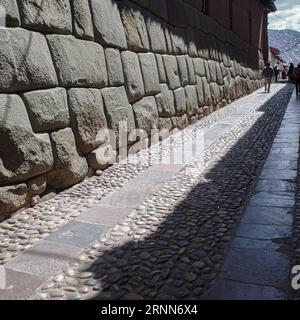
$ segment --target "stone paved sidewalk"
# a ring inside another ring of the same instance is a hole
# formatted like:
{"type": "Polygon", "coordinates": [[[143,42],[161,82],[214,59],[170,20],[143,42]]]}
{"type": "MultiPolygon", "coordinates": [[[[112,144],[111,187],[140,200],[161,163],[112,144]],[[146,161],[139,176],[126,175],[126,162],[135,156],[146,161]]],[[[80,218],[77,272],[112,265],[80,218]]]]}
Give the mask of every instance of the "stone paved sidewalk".
{"type": "Polygon", "coordinates": [[[95,177],[32,209],[28,209],[1,225],[1,249],[0,258],[6,270],[8,290],[0,290],[0,298],[33,299],[110,299],[146,298],[150,299],[207,298],[213,282],[219,271],[225,253],[256,184],[258,178],[280,124],[292,91],[291,87],[278,84],[273,86],[270,96],[259,91],[237,101],[185,130],[172,139],[130,158],[129,164],[124,162],[116,165],[99,177],[95,177]],[[182,147],[182,139],[192,141],[199,153],[186,153],[185,164],[153,164],[153,159],[165,158],[172,148],[176,152],[182,147]],[[201,153],[201,140],[191,140],[197,132],[199,138],[204,129],[205,150],[201,153]]]}
{"type": "Polygon", "coordinates": [[[300,101],[293,96],[290,101],[282,122],[281,127],[277,134],[264,167],[259,178],[255,192],[243,217],[225,260],[221,268],[221,272],[210,297],[214,299],[288,299],[291,291],[291,281],[290,277],[292,268],[290,257],[292,245],[288,246],[292,239],[293,213],[295,205],[295,196],[297,172],[299,153],[300,121],[300,101]]]}

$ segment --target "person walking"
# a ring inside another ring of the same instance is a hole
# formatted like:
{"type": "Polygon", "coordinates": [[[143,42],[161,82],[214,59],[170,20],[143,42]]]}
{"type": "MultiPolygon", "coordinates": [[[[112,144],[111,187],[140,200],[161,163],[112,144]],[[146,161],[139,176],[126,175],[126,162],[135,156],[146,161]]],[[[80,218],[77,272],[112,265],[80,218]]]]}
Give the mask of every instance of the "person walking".
{"type": "Polygon", "coordinates": [[[294,81],[296,88],[296,95],[298,98],[300,91],[300,64],[298,64],[298,65],[295,69],[294,67],[293,74],[294,81]]]}
{"type": "Polygon", "coordinates": [[[276,84],[278,81],[278,77],[280,72],[278,68],[278,65],[275,65],[274,69],[275,79],[276,84]]]}
{"type": "Polygon", "coordinates": [[[288,74],[289,82],[292,83],[294,82],[293,72],[294,68],[295,68],[293,63],[290,63],[290,68],[289,66],[288,74]]]}
{"type": "Polygon", "coordinates": [[[263,69],[262,74],[263,79],[264,77],[265,87],[265,92],[271,93],[270,92],[270,91],[272,79],[274,75],[274,70],[271,66],[270,63],[267,63],[265,68],[263,69]]]}

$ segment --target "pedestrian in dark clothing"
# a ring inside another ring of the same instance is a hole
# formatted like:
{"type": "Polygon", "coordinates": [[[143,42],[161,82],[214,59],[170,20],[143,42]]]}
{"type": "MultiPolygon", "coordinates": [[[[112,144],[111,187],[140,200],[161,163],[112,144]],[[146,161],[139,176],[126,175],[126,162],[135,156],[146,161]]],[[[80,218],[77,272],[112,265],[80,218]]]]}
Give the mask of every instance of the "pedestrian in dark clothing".
{"type": "Polygon", "coordinates": [[[295,68],[293,63],[290,63],[290,68],[289,66],[288,74],[289,82],[292,83],[294,82],[294,78],[293,73],[294,68],[295,68]]]}
{"type": "Polygon", "coordinates": [[[263,69],[262,74],[263,79],[264,77],[265,87],[265,92],[270,92],[270,90],[272,79],[274,75],[274,70],[270,65],[270,63],[267,63],[265,68],[263,69]]]}
{"type": "Polygon", "coordinates": [[[275,79],[276,84],[278,81],[278,77],[280,72],[277,65],[274,67],[275,79]]]}
{"type": "Polygon", "coordinates": [[[300,90],[300,63],[295,69],[294,67],[293,73],[294,81],[296,88],[296,95],[299,96],[300,90]]]}

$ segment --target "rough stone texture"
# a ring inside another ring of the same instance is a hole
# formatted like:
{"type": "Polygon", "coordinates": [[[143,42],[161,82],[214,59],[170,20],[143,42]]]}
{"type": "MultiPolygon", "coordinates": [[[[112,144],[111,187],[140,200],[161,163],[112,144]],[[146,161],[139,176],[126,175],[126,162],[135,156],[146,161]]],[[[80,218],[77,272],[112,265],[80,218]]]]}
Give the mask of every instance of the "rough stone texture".
{"type": "Polygon", "coordinates": [[[181,86],[180,81],[178,67],[177,60],[175,56],[163,55],[163,59],[166,73],[167,81],[168,85],[171,90],[174,90],[180,87],[181,86]]]}
{"type": "Polygon", "coordinates": [[[157,68],[158,66],[159,79],[160,83],[165,83],[167,82],[165,70],[162,56],[160,54],[156,54],[157,68]]]}
{"type": "Polygon", "coordinates": [[[78,153],[73,133],[70,128],[66,128],[56,132],[51,133],[51,140],[53,149],[54,161],[54,168],[47,175],[47,181],[48,185],[54,188],[59,190],[64,189],[82,181],[88,173],[88,165],[86,159],[78,153]]]}
{"type": "Polygon", "coordinates": [[[86,154],[97,148],[102,144],[107,141],[108,137],[106,117],[104,112],[102,96],[99,89],[73,88],[68,91],[71,124],[75,137],[77,145],[82,153],[86,154]]]}
{"type": "Polygon", "coordinates": [[[203,82],[201,77],[196,76],[197,83],[196,88],[197,92],[198,102],[199,106],[204,106],[205,104],[205,99],[203,87],[203,82]]]}
{"type": "Polygon", "coordinates": [[[172,45],[173,53],[178,54],[186,54],[187,52],[187,48],[185,42],[185,40],[184,29],[178,28],[171,28],[170,33],[171,41],[172,45]]]}
{"type": "Polygon", "coordinates": [[[120,5],[121,9],[121,16],[125,31],[128,45],[128,49],[132,50],[141,51],[145,51],[150,49],[150,46],[148,36],[147,29],[143,13],[140,9],[134,6],[127,1],[123,1],[120,5]]]}
{"type": "Polygon", "coordinates": [[[58,74],[59,84],[66,87],[77,86],[101,87],[106,86],[108,82],[107,75],[105,57],[103,47],[99,44],[77,39],[72,36],[50,35],[46,38],[48,39],[56,69],[59,70],[58,74]]]}
{"type": "Polygon", "coordinates": [[[161,89],[161,93],[160,93],[155,97],[159,115],[161,117],[170,117],[175,115],[174,100],[174,96],[172,91],[167,88],[169,87],[165,84],[160,84],[161,89]]]}
{"type": "Polygon", "coordinates": [[[96,42],[110,46],[125,49],[127,48],[127,45],[125,33],[116,0],[101,0],[103,1],[95,0],[90,0],[91,8],[93,17],[94,25],[94,30],[95,38],[96,42]]]}
{"type": "Polygon", "coordinates": [[[161,21],[159,19],[152,15],[147,15],[146,20],[146,24],[148,32],[151,50],[156,53],[165,53],[167,49],[166,42],[163,25],[161,21]]]}
{"type": "Polygon", "coordinates": [[[0,50],[1,61],[0,76],[0,92],[16,92],[43,88],[48,87],[53,87],[57,85],[57,78],[45,37],[39,33],[27,31],[27,30],[19,28],[13,28],[11,29],[0,29],[0,41],[1,45],[0,50]]]}
{"type": "Polygon", "coordinates": [[[23,96],[23,99],[26,106],[33,130],[36,132],[43,132],[55,130],[62,129],[68,126],[70,121],[67,98],[66,90],[63,88],[57,88],[53,89],[33,91],[25,93],[23,96]]]}
{"type": "Polygon", "coordinates": [[[178,128],[180,130],[181,130],[187,127],[189,123],[188,120],[187,115],[184,115],[180,117],[173,117],[172,120],[173,127],[178,128]]]}
{"type": "Polygon", "coordinates": [[[31,196],[34,196],[42,194],[46,191],[47,185],[47,176],[48,175],[44,174],[43,175],[33,178],[27,182],[28,191],[31,196]]]}
{"type": "Polygon", "coordinates": [[[189,83],[189,76],[187,67],[186,56],[177,56],[177,59],[179,74],[181,82],[181,86],[184,87],[188,85],[189,83]]]}
{"type": "Polygon", "coordinates": [[[0,221],[4,219],[6,215],[19,209],[25,206],[29,203],[29,197],[28,190],[26,184],[21,184],[17,185],[4,187],[0,187],[0,221]]]}
{"type": "Polygon", "coordinates": [[[198,105],[197,94],[195,86],[190,85],[185,87],[186,98],[187,112],[188,116],[192,116],[197,114],[199,109],[198,110],[198,105]]]}
{"type": "Polygon", "coordinates": [[[89,40],[93,40],[94,39],[94,35],[92,18],[90,9],[89,4],[89,0],[70,0],[70,3],[73,15],[73,33],[74,33],[76,37],[83,39],[89,40]]]}
{"type": "Polygon", "coordinates": [[[187,65],[189,77],[189,83],[192,85],[196,84],[196,77],[194,68],[193,59],[191,57],[187,56],[186,58],[187,62],[187,65]]]}
{"type": "Polygon", "coordinates": [[[52,168],[53,163],[53,159],[50,142],[48,134],[34,134],[24,105],[20,97],[16,95],[8,95],[2,94],[0,97],[0,143],[0,184],[7,184],[15,182],[20,182],[48,171],[52,168]]]}
{"type": "Polygon", "coordinates": [[[178,115],[182,115],[185,113],[186,113],[187,108],[186,103],[186,99],[185,92],[184,88],[179,88],[174,91],[174,97],[176,114],[178,115]]]}
{"type": "Polygon", "coordinates": [[[17,2],[17,0],[0,0],[0,5],[4,7],[5,9],[6,15],[5,20],[6,26],[9,26],[16,27],[20,26],[20,17],[17,2]]]}
{"type": "Polygon", "coordinates": [[[146,97],[134,104],[133,107],[134,112],[137,126],[138,129],[142,129],[146,131],[149,136],[151,132],[151,129],[157,129],[158,127],[159,116],[158,114],[156,102],[154,97],[146,97]]]}
{"type": "Polygon", "coordinates": [[[72,32],[72,18],[70,5],[69,0],[54,1],[52,0],[19,0],[19,4],[22,11],[21,17],[22,21],[22,25],[29,29],[50,33],[60,33],[67,34],[72,32]]]}
{"type": "Polygon", "coordinates": [[[119,122],[126,121],[128,133],[135,128],[135,123],[132,108],[128,101],[127,95],[124,87],[119,87],[115,88],[106,88],[101,90],[105,106],[105,110],[107,118],[108,125],[117,135],[119,130],[119,122]]]}
{"type": "Polygon", "coordinates": [[[87,155],[87,159],[89,166],[95,170],[104,170],[114,163],[116,163],[117,158],[116,160],[117,155],[115,149],[114,151],[111,145],[105,145],[95,150],[89,154],[87,155]]]}
{"type": "Polygon", "coordinates": [[[172,130],[173,126],[172,121],[170,118],[159,118],[159,130],[166,130],[166,133],[168,133],[172,130]]]}
{"type": "Polygon", "coordinates": [[[197,58],[193,59],[195,74],[200,77],[204,77],[206,75],[205,73],[205,69],[204,60],[201,58],[197,58]]]}
{"type": "Polygon", "coordinates": [[[155,55],[152,53],[140,53],[139,56],[140,65],[144,82],[144,86],[146,95],[154,95],[160,92],[159,78],[157,65],[155,55]]]}
{"type": "Polygon", "coordinates": [[[145,92],[143,80],[138,55],[133,52],[129,51],[123,51],[121,55],[123,66],[125,81],[125,85],[129,101],[130,102],[134,102],[138,100],[144,96],[145,92]]]}
{"type": "Polygon", "coordinates": [[[122,64],[120,53],[118,49],[112,48],[106,48],[105,51],[107,69],[109,85],[112,86],[116,86],[123,85],[124,83],[124,78],[122,64]]]}
{"type": "Polygon", "coordinates": [[[211,96],[210,87],[208,83],[206,78],[204,77],[202,78],[203,88],[204,96],[205,100],[205,104],[206,106],[210,105],[211,101],[211,96]]]}

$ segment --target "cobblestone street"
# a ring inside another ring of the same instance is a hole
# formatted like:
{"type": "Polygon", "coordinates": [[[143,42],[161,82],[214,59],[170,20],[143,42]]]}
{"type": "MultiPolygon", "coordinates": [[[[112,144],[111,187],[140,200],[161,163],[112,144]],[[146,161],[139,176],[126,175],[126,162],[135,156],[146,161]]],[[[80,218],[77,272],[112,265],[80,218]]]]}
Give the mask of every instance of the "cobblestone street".
{"type": "Polygon", "coordinates": [[[283,299],[295,298],[290,285],[291,268],[299,258],[297,236],[300,232],[298,175],[300,119],[300,101],[295,99],[294,86],[287,84],[273,84],[270,94],[265,94],[262,89],[238,100],[206,117],[170,138],[111,167],[99,176],[95,176],[31,208],[26,209],[0,224],[0,263],[5,269],[7,277],[7,290],[0,290],[0,299],[175,299],[283,299]],[[182,163],[168,163],[170,152],[178,159],[183,142],[192,145],[195,152],[185,152],[182,163]]]}

